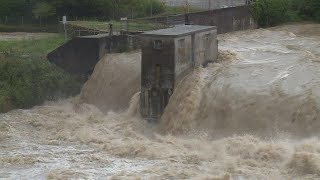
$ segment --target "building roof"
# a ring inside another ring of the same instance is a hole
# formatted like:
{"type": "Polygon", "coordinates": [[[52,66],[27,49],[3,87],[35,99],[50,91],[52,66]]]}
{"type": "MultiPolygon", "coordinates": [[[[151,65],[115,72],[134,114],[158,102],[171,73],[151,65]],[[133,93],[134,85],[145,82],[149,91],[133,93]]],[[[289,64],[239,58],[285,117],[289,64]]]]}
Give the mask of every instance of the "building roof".
{"type": "Polygon", "coordinates": [[[191,25],[179,25],[181,26],[176,26],[172,28],[162,29],[153,31],[149,31],[142,34],[140,35],[143,36],[162,36],[175,37],[184,36],[195,33],[200,32],[201,32],[218,29],[214,26],[209,26],[191,25]]]}

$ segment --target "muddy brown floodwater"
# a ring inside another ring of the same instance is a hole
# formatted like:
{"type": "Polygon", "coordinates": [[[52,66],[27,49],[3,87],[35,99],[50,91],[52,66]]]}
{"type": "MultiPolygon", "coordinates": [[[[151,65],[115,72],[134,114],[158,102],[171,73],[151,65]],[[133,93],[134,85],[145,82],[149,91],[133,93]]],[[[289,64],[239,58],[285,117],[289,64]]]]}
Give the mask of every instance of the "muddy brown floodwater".
{"type": "Polygon", "coordinates": [[[178,85],[159,124],[149,124],[139,117],[139,93],[140,52],[108,56],[99,62],[94,73],[78,97],[54,102],[47,102],[42,105],[29,110],[16,110],[0,115],[0,179],[213,179],[217,180],[268,179],[320,179],[320,142],[319,138],[320,120],[320,45],[320,24],[298,24],[277,27],[269,29],[261,29],[230,33],[219,36],[219,63],[211,64],[206,68],[197,68],[178,85]]]}

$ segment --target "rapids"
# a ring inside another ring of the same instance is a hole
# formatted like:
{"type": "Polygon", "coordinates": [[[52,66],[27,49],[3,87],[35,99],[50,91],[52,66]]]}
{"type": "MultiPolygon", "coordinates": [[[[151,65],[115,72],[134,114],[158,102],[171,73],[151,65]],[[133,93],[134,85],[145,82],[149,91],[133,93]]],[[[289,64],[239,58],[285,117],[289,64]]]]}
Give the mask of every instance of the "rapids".
{"type": "Polygon", "coordinates": [[[78,97],[46,103],[28,110],[16,110],[0,115],[0,179],[212,179],[217,180],[268,179],[320,179],[320,141],[318,132],[320,128],[320,24],[298,24],[224,34],[219,36],[219,62],[211,64],[206,68],[197,68],[179,83],[159,124],[151,124],[139,118],[140,52],[108,55],[98,63],[93,74],[83,88],[81,93],[78,97]]]}

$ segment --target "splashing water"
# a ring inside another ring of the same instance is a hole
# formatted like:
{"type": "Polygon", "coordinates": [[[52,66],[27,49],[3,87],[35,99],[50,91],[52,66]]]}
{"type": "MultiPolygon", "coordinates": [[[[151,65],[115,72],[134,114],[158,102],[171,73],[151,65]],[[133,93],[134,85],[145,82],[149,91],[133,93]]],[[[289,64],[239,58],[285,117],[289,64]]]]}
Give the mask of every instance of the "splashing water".
{"type": "Polygon", "coordinates": [[[97,64],[95,71],[84,87],[79,97],[53,102],[49,102],[29,110],[17,110],[0,115],[0,179],[102,179],[108,177],[112,179],[199,179],[229,180],[234,179],[320,179],[320,143],[318,131],[320,127],[319,93],[320,81],[320,56],[319,35],[300,33],[309,28],[319,29],[320,25],[306,25],[285,26],[268,29],[262,29],[224,34],[219,37],[220,49],[218,63],[211,64],[206,68],[195,69],[179,83],[159,124],[150,124],[143,120],[139,116],[140,52],[109,55],[97,64]]]}

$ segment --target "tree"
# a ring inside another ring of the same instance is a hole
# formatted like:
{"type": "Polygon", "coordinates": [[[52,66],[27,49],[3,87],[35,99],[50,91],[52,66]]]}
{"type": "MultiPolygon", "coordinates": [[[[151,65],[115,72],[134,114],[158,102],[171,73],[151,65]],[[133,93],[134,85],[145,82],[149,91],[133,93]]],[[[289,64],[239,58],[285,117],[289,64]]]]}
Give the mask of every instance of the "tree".
{"type": "Polygon", "coordinates": [[[287,0],[257,0],[256,2],[251,5],[251,11],[253,15],[253,16],[258,23],[259,26],[262,27],[272,26],[285,22],[288,18],[289,5],[289,1],[287,0]]]}
{"type": "Polygon", "coordinates": [[[51,4],[47,2],[40,2],[36,4],[34,9],[33,10],[33,14],[37,17],[47,17],[52,16],[56,14],[56,10],[54,6],[51,4]]]}
{"type": "Polygon", "coordinates": [[[32,14],[35,16],[44,16],[46,17],[55,15],[58,16],[68,15],[69,16],[104,17],[110,19],[118,19],[123,16],[134,17],[141,17],[148,16],[152,13],[153,14],[157,14],[163,12],[165,9],[165,5],[159,0],[0,0],[0,16],[20,16],[24,15],[29,16],[32,14]]]}
{"type": "Polygon", "coordinates": [[[303,20],[315,20],[320,22],[320,0],[256,0],[251,6],[251,11],[253,16],[258,23],[259,26],[262,27],[272,26],[288,21],[294,21],[302,19],[303,20]]]}
{"type": "MultiPolygon", "coordinates": [[[[162,2],[158,0],[121,0],[121,2],[118,2],[118,4],[120,11],[119,15],[125,16],[140,17],[144,17],[149,16],[152,14],[158,14],[164,11],[165,9],[165,4],[162,2]]],[[[118,0],[113,0],[116,1],[118,0]]]]}
{"type": "Polygon", "coordinates": [[[303,19],[313,20],[317,20],[320,21],[320,1],[318,0],[293,0],[292,7],[303,19]]]}
{"type": "Polygon", "coordinates": [[[25,4],[25,0],[0,0],[0,16],[22,16],[24,13],[25,4]]]}

